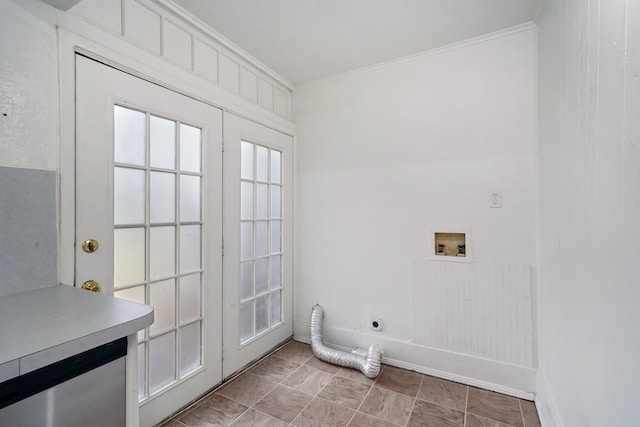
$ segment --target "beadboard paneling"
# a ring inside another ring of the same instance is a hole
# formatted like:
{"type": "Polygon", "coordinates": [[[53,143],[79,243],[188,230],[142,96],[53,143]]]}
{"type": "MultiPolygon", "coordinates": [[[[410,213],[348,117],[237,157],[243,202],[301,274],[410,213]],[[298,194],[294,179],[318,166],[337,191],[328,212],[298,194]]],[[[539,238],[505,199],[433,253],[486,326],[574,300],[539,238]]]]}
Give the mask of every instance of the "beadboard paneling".
{"type": "Polygon", "coordinates": [[[531,272],[529,266],[482,263],[459,263],[419,260],[414,263],[414,337],[416,344],[476,356],[532,368],[531,272]]]}

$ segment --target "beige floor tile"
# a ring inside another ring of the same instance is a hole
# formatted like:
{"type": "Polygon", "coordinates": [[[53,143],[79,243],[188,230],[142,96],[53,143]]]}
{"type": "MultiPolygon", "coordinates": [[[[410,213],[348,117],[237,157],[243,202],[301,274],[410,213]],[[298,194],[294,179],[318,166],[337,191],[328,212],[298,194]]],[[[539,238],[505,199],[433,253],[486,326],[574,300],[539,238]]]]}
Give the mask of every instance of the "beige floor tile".
{"type": "Polygon", "coordinates": [[[302,392],[279,384],[276,388],[269,393],[262,399],[254,405],[254,409],[256,409],[281,420],[290,423],[307,405],[311,401],[313,397],[302,392]]]}
{"type": "Polygon", "coordinates": [[[385,365],[377,379],[369,379],[357,370],[335,366],[317,359],[313,354],[309,345],[297,342],[290,343],[194,406],[167,422],[162,427],[262,426],[266,427],[335,426],[366,427],[459,426],[472,427],[540,427],[535,403],[385,365]]]}
{"type": "Polygon", "coordinates": [[[347,427],[397,427],[398,425],[389,422],[372,416],[361,412],[357,412],[347,427]]]}
{"type": "Polygon", "coordinates": [[[359,411],[363,412],[396,424],[405,425],[410,415],[414,400],[412,397],[374,386],[370,391],[360,407],[359,411]]]}
{"type": "Polygon", "coordinates": [[[337,376],[345,378],[364,384],[369,385],[373,385],[377,379],[372,379],[367,377],[358,370],[353,369],[349,368],[341,368],[336,374],[337,376]]]}
{"type": "Polygon", "coordinates": [[[518,399],[512,397],[473,387],[469,387],[468,393],[467,412],[486,418],[502,422],[517,427],[523,427],[522,416],[518,399]]]}
{"type": "Polygon", "coordinates": [[[541,425],[540,420],[538,416],[537,410],[534,402],[523,400],[521,398],[520,403],[522,412],[525,425],[525,427],[540,427],[541,425]]]}
{"type": "Polygon", "coordinates": [[[421,383],[423,375],[422,374],[398,368],[387,366],[385,368],[377,379],[375,383],[376,386],[413,397],[415,397],[417,393],[421,383]]]}
{"type": "Polygon", "coordinates": [[[489,419],[472,414],[466,414],[466,422],[465,427],[512,427],[511,425],[507,424],[494,420],[489,419]]]}
{"type": "Polygon", "coordinates": [[[176,420],[173,420],[161,425],[163,426],[161,427],[188,427],[187,425],[180,422],[176,420]]]}
{"type": "Polygon", "coordinates": [[[466,407],[467,391],[467,386],[457,383],[428,376],[424,376],[417,395],[418,399],[433,403],[461,411],[465,411],[466,407]]]}
{"type": "Polygon", "coordinates": [[[276,382],[281,382],[298,368],[301,365],[275,356],[271,356],[250,370],[250,372],[263,378],[276,382]]]}
{"type": "Polygon", "coordinates": [[[316,357],[312,354],[311,346],[307,344],[295,341],[291,341],[286,345],[275,353],[273,355],[289,361],[300,364],[303,364],[307,361],[312,357],[316,357]]]}
{"type": "Polygon", "coordinates": [[[351,409],[335,404],[319,398],[314,398],[309,404],[294,420],[292,424],[297,427],[321,427],[325,426],[338,427],[346,427],[348,423],[354,415],[355,411],[351,409]]]}
{"type": "Polygon", "coordinates": [[[284,422],[254,409],[249,409],[239,418],[231,424],[231,427],[286,427],[289,425],[284,422]]]}
{"type": "Polygon", "coordinates": [[[322,370],[331,374],[336,374],[341,368],[340,366],[334,365],[323,361],[314,356],[308,360],[305,364],[306,365],[317,369],[322,370]]]}
{"type": "Polygon", "coordinates": [[[283,384],[297,389],[303,392],[313,396],[317,395],[330,381],[332,379],[333,375],[327,372],[323,371],[305,365],[301,366],[284,381],[283,384]]]}
{"type": "Polygon", "coordinates": [[[366,396],[371,386],[344,378],[338,377],[333,377],[329,383],[317,396],[335,403],[354,409],[358,408],[366,396]]]}
{"type": "Polygon", "coordinates": [[[252,406],[269,392],[274,389],[277,384],[275,382],[262,378],[251,373],[246,373],[231,382],[219,390],[217,394],[220,394],[235,400],[248,406],[252,406]]]}
{"type": "Polygon", "coordinates": [[[179,418],[178,421],[190,427],[228,426],[244,412],[249,408],[239,403],[224,396],[218,395],[213,395],[200,403],[195,407],[179,418]]]}
{"type": "Polygon", "coordinates": [[[429,426],[436,427],[464,427],[465,416],[464,412],[459,411],[449,408],[424,401],[416,400],[415,404],[407,425],[409,427],[429,426]]]}

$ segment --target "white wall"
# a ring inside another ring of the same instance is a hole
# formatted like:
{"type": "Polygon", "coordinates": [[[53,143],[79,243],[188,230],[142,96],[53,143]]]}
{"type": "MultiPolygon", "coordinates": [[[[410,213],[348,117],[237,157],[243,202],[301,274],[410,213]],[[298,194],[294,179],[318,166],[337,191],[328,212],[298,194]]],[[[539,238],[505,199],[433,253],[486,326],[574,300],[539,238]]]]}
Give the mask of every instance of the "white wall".
{"type": "Polygon", "coordinates": [[[55,29],[52,24],[51,7],[32,0],[27,0],[18,5],[10,1],[0,1],[0,8],[0,55],[0,166],[53,170],[58,170],[58,109],[57,46],[55,29]]]}
{"type": "MultiPolygon", "coordinates": [[[[416,322],[413,299],[422,286],[430,286],[420,267],[433,254],[432,231],[471,231],[469,249],[476,264],[536,266],[537,149],[535,127],[536,88],[535,83],[535,30],[529,26],[401,61],[303,87],[294,92],[294,118],[298,130],[296,212],[296,338],[306,339],[311,306],[318,302],[326,308],[325,336],[335,344],[350,345],[348,339],[384,343],[388,357],[402,363],[432,368],[532,392],[536,385],[504,378],[481,370],[468,369],[474,362],[464,358],[456,366],[446,363],[457,356],[429,353],[431,349],[414,345],[415,338],[432,326],[416,322]],[[488,208],[488,191],[502,190],[503,208],[488,208]],[[380,316],[385,329],[377,334],[367,329],[370,316],[380,316]]],[[[478,338],[458,336],[460,340],[478,338]]]]}
{"type": "Polygon", "coordinates": [[[640,5],[637,1],[546,0],[539,22],[540,227],[540,310],[539,393],[537,402],[546,426],[640,426],[640,414],[637,410],[640,350],[640,311],[637,306],[640,296],[640,264],[637,259],[637,246],[640,239],[640,83],[640,5]]]}

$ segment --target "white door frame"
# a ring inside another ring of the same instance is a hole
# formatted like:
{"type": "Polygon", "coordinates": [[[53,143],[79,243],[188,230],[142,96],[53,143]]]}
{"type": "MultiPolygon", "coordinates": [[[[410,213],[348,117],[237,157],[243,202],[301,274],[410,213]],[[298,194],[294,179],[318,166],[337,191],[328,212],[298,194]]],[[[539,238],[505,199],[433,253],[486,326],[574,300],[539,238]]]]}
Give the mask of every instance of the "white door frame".
{"type": "MultiPolygon", "coordinates": [[[[296,131],[293,122],[275,116],[218,87],[207,87],[205,91],[194,77],[156,55],[128,43],[121,38],[87,25],[70,21],[65,24],[57,27],[58,41],[58,70],[60,119],[59,126],[59,184],[57,197],[59,209],[59,233],[57,267],[58,283],[73,286],[75,279],[75,157],[75,57],[77,53],[104,63],[112,67],[222,109],[224,113],[230,112],[291,136],[295,139],[296,131]]],[[[138,410],[136,389],[137,377],[127,377],[127,426],[138,426],[138,410]]],[[[137,366],[137,355],[131,351],[135,346],[130,346],[127,358],[127,366],[137,366]]],[[[129,337],[133,339],[137,336],[133,334],[129,337]]]]}

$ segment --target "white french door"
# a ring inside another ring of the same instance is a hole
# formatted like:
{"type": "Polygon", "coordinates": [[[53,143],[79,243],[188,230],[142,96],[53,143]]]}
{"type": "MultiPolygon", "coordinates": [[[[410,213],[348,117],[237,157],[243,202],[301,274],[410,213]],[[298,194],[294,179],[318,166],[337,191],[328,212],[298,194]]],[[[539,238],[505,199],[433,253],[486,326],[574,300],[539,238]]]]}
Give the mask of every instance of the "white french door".
{"type": "Polygon", "coordinates": [[[232,114],[224,113],[224,179],[225,183],[224,202],[224,326],[223,337],[224,349],[223,376],[228,377],[293,335],[292,308],[293,301],[292,282],[292,184],[293,144],[292,137],[232,114]]]}
{"type": "Polygon", "coordinates": [[[222,381],[222,111],[218,109],[81,56],[76,56],[76,287],[95,280],[102,288],[101,292],[154,306],[155,322],[138,335],[140,425],[149,427],[222,381]],[[97,245],[82,246],[89,239],[94,239],[97,245]]]}

